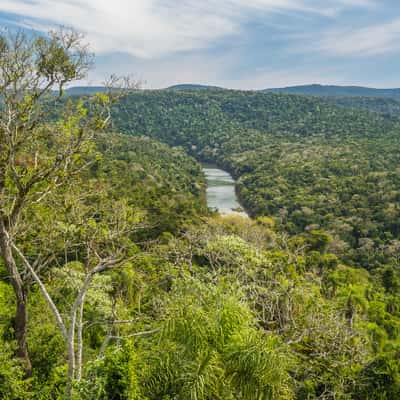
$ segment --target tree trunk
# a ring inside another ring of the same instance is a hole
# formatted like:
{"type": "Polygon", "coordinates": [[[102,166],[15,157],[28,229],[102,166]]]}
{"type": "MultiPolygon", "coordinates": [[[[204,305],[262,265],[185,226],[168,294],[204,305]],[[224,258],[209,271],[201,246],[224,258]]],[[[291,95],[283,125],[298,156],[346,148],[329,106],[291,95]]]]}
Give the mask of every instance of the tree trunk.
{"type": "Polygon", "coordinates": [[[17,353],[18,357],[24,360],[25,371],[26,377],[30,377],[32,373],[32,367],[28,351],[26,339],[27,337],[28,313],[27,308],[27,293],[26,289],[22,286],[22,291],[17,297],[17,302],[14,325],[15,332],[15,336],[18,344],[17,353]]]}
{"type": "Polygon", "coordinates": [[[12,249],[6,234],[4,224],[1,222],[0,231],[0,253],[8,272],[9,278],[15,294],[16,302],[16,309],[14,323],[15,336],[17,343],[17,356],[23,360],[26,376],[30,377],[32,373],[32,368],[27,346],[26,338],[27,334],[28,314],[27,307],[27,299],[28,295],[27,290],[24,285],[17,267],[14,257],[12,253],[12,249]]]}
{"type": "Polygon", "coordinates": [[[67,341],[68,362],[68,378],[66,390],[66,396],[68,399],[72,397],[73,383],[75,376],[75,354],[74,343],[74,339],[67,341]]]}
{"type": "Polygon", "coordinates": [[[82,368],[83,346],[83,319],[84,305],[84,301],[82,301],[81,306],[80,304],[77,326],[77,363],[76,370],[77,368],[76,376],[76,380],[80,382],[82,375],[82,368]]]}

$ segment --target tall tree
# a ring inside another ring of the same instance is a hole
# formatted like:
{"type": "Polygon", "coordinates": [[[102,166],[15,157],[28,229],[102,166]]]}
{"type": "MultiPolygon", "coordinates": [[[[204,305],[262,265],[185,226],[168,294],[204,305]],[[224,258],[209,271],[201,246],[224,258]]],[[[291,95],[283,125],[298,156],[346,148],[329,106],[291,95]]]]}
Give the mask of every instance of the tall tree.
{"type": "Polygon", "coordinates": [[[26,216],[30,209],[59,187],[63,181],[83,167],[82,154],[89,150],[92,137],[97,130],[103,128],[109,119],[107,96],[96,96],[83,102],[70,102],[63,105],[63,114],[52,122],[48,114],[49,104],[54,105],[62,94],[64,86],[84,78],[91,64],[91,57],[81,35],[68,29],[50,32],[46,37],[32,37],[22,32],[14,33],[6,32],[0,36],[0,255],[6,267],[15,295],[16,306],[14,326],[18,349],[17,356],[23,359],[27,376],[31,374],[32,369],[26,340],[28,318],[27,301],[29,285],[29,274],[21,259],[12,247],[24,233],[26,216]]]}

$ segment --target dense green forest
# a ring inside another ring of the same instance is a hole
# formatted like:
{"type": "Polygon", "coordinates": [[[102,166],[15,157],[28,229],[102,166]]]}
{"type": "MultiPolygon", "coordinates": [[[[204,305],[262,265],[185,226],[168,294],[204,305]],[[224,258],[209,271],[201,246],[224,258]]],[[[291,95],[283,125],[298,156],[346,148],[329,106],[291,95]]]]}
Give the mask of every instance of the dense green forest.
{"type": "Polygon", "coordinates": [[[341,102],[300,96],[219,90],[183,91],[138,91],[129,86],[111,90],[84,97],[62,97],[64,84],[81,80],[90,64],[79,34],[61,30],[44,39],[19,35],[0,39],[0,86],[2,98],[0,132],[0,399],[256,400],[321,399],[389,400],[400,398],[400,127],[396,108],[390,101],[353,99],[341,102]],[[210,161],[230,171],[236,179],[239,198],[252,218],[221,216],[206,208],[205,181],[199,161],[210,161]]]}
{"type": "Polygon", "coordinates": [[[399,169],[400,161],[398,114],[387,116],[380,113],[356,110],[352,107],[340,107],[317,99],[296,96],[224,91],[174,93],[158,92],[137,93],[124,97],[115,111],[115,126],[123,132],[146,134],[175,146],[182,146],[190,153],[201,159],[214,162],[231,171],[238,181],[238,193],[244,205],[251,215],[273,217],[279,229],[291,235],[299,235],[322,229],[332,236],[331,249],[346,263],[372,270],[391,260],[386,250],[397,243],[400,230],[400,190],[399,169]]]}
{"type": "Polygon", "coordinates": [[[332,99],[328,99],[332,102],[340,106],[350,107],[356,109],[361,109],[366,110],[377,113],[382,114],[386,117],[393,118],[397,118],[400,114],[400,101],[395,99],[387,99],[368,97],[339,97],[332,99]]]}

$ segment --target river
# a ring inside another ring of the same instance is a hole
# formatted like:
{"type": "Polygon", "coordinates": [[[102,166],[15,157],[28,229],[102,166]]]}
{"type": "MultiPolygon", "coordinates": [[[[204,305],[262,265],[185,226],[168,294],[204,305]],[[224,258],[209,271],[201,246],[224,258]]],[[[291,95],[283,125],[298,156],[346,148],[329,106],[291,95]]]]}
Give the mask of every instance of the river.
{"type": "Polygon", "coordinates": [[[207,203],[209,208],[218,210],[220,214],[229,215],[236,215],[247,216],[246,212],[242,209],[237,197],[235,190],[235,181],[229,173],[214,166],[211,166],[207,164],[203,164],[203,170],[206,177],[207,185],[207,203]]]}

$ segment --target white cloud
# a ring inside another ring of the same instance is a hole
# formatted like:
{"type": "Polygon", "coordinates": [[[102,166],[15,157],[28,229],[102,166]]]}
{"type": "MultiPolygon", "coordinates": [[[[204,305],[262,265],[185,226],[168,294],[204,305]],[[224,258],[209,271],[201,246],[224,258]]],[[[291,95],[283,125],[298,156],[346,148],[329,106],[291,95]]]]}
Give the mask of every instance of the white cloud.
{"type": "Polygon", "coordinates": [[[128,56],[115,54],[111,56],[107,55],[103,57],[99,57],[95,69],[91,75],[89,82],[83,82],[83,84],[95,85],[100,84],[104,81],[104,77],[109,75],[110,71],[118,75],[124,75],[128,74],[132,75],[134,79],[141,81],[146,81],[145,88],[164,88],[173,84],[186,83],[195,83],[213,85],[224,85],[226,77],[229,73],[230,67],[238,63],[237,55],[231,54],[211,55],[204,52],[200,54],[189,53],[171,57],[166,57],[158,60],[140,59],[128,56]]]}
{"type": "Polygon", "coordinates": [[[368,7],[368,8],[377,6],[377,4],[375,0],[340,0],[340,4],[341,3],[345,6],[364,7],[368,7]]]}
{"type": "Polygon", "coordinates": [[[212,41],[231,34],[236,30],[236,26],[228,19],[212,13],[205,13],[195,16],[193,7],[188,7],[184,4],[178,7],[172,7],[172,3],[164,1],[161,7],[152,0],[137,0],[133,1],[125,0],[89,0],[85,1],[69,0],[34,0],[28,3],[21,0],[3,0],[0,4],[0,10],[10,12],[21,16],[25,25],[33,21],[33,28],[46,30],[50,24],[70,26],[80,31],[86,32],[88,39],[96,52],[101,53],[118,50],[143,58],[157,56],[162,56],[172,51],[184,51],[205,47],[212,41]]]}
{"type": "Polygon", "coordinates": [[[310,51],[315,51],[336,56],[370,56],[393,52],[400,50],[400,17],[393,20],[382,24],[368,26],[356,29],[355,28],[338,31],[333,31],[325,33],[323,37],[318,41],[311,44],[308,49],[310,51]]]}
{"type": "Polygon", "coordinates": [[[20,25],[31,26],[39,30],[47,30],[49,26],[60,25],[70,26],[80,31],[86,32],[89,41],[96,52],[101,54],[117,50],[141,58],[155,58],[178,52],[183,52],[208,48],[224,38],[241,33],[242,23],[253,13],[308,13],[333,16],[348,7],[361,7],[373,5],[373,0],[325,0],[321,6],[321,0],[146,0],[0,0],[0,11],[11,13],[20,17],[20,25]]]}
{"type": "Polygon", "coordinates": [[[330,84],[349,84],[353,82],[346,68],[328,67],[311,63],[294,65],[278,68],[271,67],[247,68],[239,74],[232,71],[232,66],[240,64],[241,54],[235,51],[217,55],[204,52],[200,54],[187,54],[161,59],[156,62],[152,60],[139,60],[133,57],[127,57],[116,55],[112,57],[106,56],[100,59],[90,81],[83,83],[93,85],[101,84],[104,78],[110,70],[117,74],[123,75],[132,72],[135,79],[148,81],[144,88],[163,88],[174,84],[193,83],[220,86],[232,89],[255,90],[259,89],[315,83],[330,84]]]}

